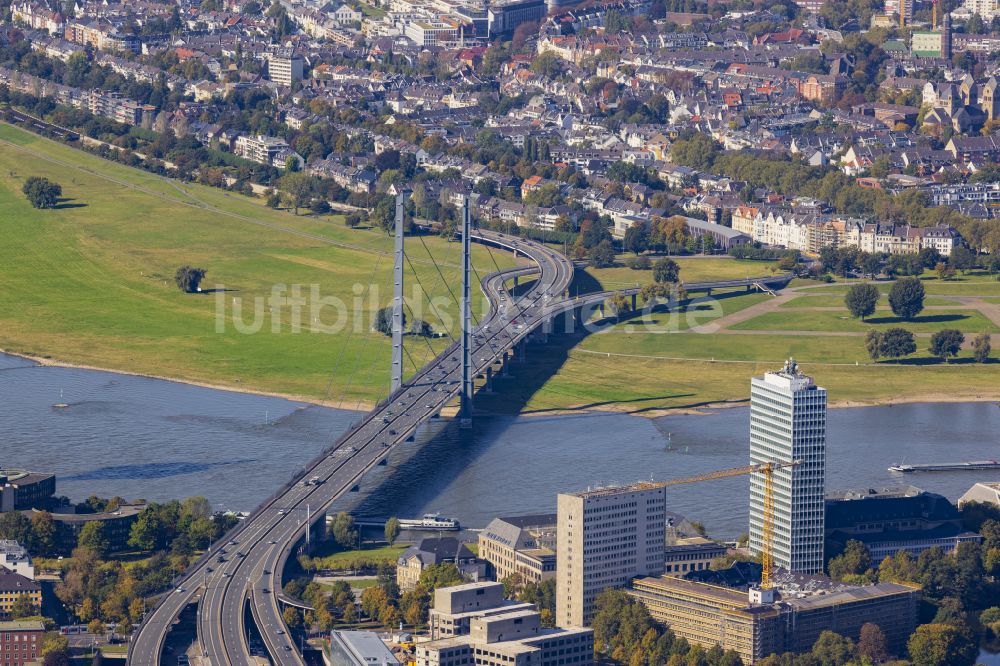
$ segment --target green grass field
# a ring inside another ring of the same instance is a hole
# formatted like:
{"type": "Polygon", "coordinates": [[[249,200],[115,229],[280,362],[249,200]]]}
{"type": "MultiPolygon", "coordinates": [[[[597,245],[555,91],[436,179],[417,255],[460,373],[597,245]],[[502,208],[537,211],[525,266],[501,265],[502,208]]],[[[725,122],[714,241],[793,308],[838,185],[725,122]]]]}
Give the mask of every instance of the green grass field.
{"type": "MultiPolygon", "coordinates": [[[[680,267],[680,278],[684,283],[757,277],[770,274],[771,263],[758,261],[738,260],[726,257],[672,257],[680,267]]],[[[584,270],[607,290],[628,288],[653,283],[653,274],[651,270],[634,270],[621,265],[610,268],[597,268],[589,267],[584,270]]],[[[618,255],[619,263],[634,255],[618,255]]]]}
{"type": "MultiPolygon", "coordinates": [[[[67,362],[317,399],[346,397],[345,405],[379,398],[388,383],[390,340],[369,330],[373,312],[391,300],[391,239],[380,232],[347,229],[338,217],[315,219],[267,209],[259,201],[194,184],[183,184],[109,162],[4,125],[0,127],[0,224],[5,242],[0,249],[0,268],[5,286],[0,296],[0,349],[67,362]],[[25,177],[44,175],[62,184],[65,200],[57,210],[35,211],[20,192],[25,177]],[[172,281],[175,270],[185,263],[208,269],[204,289],[225,288],[225,293],[182,294],[172,281]],[[291,304],[272,306],[270,299],[275,287],[302,285],[300,295],[308,301],[295,316],[291,304]],[[233,316],[237,305],[247,326],[260,316],[257,333],[238,332],[233,316]],[[336,328],[339,311],[330,300],[343,302],[340,332],[318,332],[325,327],[336,328]],[[316,312],[314,294],[326,299],[316,312]]],[[[419,239],[408,240],[408,255],[424,287],[439,300],[436,310],[428,305],[407,264],[408,294],[414,314],[440,328],[439,311],[455,326],[458,311],[445,284],[457,289],[460,246],[429,236],[425,244],[441,265],[442,280],[419,239]]],[[[409,338],[405,368],[410,374],[449,341],[409,338]]],[[[508,254],[475,247],[474,263],[480,275],[514,263],[508,254]]]]}
{"type": "MultiPolygon", "coordinates": [[[[338,217],[311,218],[265,208],[260,201],[210,188],[176,182],[112,163],[0,124],[0,229],[6,242],[0,248],[0,270],[6,287],[0,294],[0,348],[60,361],[314,399],[333,399],[351,407],[379,398],[388,383],[389,340],[368,330],[372,312],[389,301],[391,239],[376,231],[347,229],[338,217]],[[289,304],[269,303],[274,285],[304,285],[302,295],[340,299],[351,314],[346,330],[326,334],[318,329],[332,323],[337,309],[327,304],[317,315],[306,304],[296,319],[289,304]],[[45,175],[63,185],[65,200],[57,210],[37,211],[30,207],[19,189],[29,175],[45,175]],[[226,288],[218,293],[182,294],[173,283],[173,273],[183,263],[207,268],[205,289],[226,288]],[[259,332],[241,333],[232,318],[237,304],[247,325],[260,313],[259,332]],[[370,294],[368,284],[379,285],[377,299],[370,294]]],[[[759,314],[719,334],[694,333],[692,326],[769,302],[768,295],[738,293],[716,299],[717,306],[697,304],[675,319],[663,312],[620,322],[602,334],[534,347],[494,399],[528,411],[601,407],[635,411],[696,406],[746,399],[750,379],[793,355],[830,391],[831,402],[1000,398],[1000,363],[972,365],[965,350],[957,363],[946,365],[929,359],[924,338],[917,354],[904,365],[868,364],[861,337],[826,335],[896,325],[884,308],[865,323],[846,318],[846,311],[814,311],[811,307],[842,307],[843,285],[794,280],[792,287],[813,286],[778,310],[759,314]],[[769,329],[813,332],[808,336],[766,334],[769,329]]],[[[987,275],[970,274],[950,283],[927,277],[928,305],[947,305],[903,326],[921,334],[953,326],[970,334],[999,328],[979,311],[941,296],[982,296],[1000,303],[1000,282],[987,275]]],[[[424,286],[436,297],[454,327],[457,310],[445,285],[457,290],[459,247],[434,236],[424,242],[443,265],[441,278],[419,239],[408,240],[408,254],[424,286]]],[[[768,264],[720,258],[680,258],[682,280],[689,282],[767,274],[768,264]]],[[[587,270],[591,285],[611,289],[652,282],[652,272],[619,268],[587,270]]],[[[449,341],[408,338],[406,368],[410,373],[449,341]]],[[[479,275],[514,264],[510,255],[475,247],[474,262],[479,275]]],[[[419,316],[440,327],[438,313],[425,305],[419,316]]],[[[415,282],[407,265],[408,285],[415,282]]]]}
{"type": "Polygon", "coordinates": [[[891,311],[879,311],[865,321],[851,318],[846,309],[842,312],[784,308],[780,311],[766,314],[733,326],[733,330],[789,330],[831,332],[852,332],[863,333],[873,328],[903,327],[914,333],[932,333],[943,328],[955,328],[966,333],[993,332],[998,330],[996,325],[974,309],[926,310],[910,321],[903,320],[892,315],[891,311]]]}

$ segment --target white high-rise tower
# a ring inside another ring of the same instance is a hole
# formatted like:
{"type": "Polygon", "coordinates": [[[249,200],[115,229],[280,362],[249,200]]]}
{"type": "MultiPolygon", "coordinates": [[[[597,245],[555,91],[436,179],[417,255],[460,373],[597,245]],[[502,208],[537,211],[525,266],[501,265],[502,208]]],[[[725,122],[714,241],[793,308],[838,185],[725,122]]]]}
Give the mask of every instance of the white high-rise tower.
{"type": "MultiPolygon", "coordinates": [[[[823,567],[826,430],[827,390],[815,385],[811,377],[802,374],[794,360],[789,360],[781,370],[753,378],[751,383],[750,462],[756,464],[801,461],[797,466],[773,470],[774,515],[771,549],[775,566],[802,573],[820,573],[823,567]]],[[[754,553],[761,553],[763,543],[765,502],[763,473],[753,473],[750,478],[750,509],[749,546],[754,553]]]]}

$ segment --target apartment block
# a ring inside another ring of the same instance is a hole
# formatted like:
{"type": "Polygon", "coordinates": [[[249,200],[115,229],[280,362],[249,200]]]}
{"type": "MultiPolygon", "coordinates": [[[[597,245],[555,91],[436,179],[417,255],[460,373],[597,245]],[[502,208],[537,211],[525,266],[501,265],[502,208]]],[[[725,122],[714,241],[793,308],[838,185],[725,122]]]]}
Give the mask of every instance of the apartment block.
{"type": "Polygon", "coordinates": [[[663,573],[665,540],[665,489],[652,484],[639,483],[627,486],[603,488],[576,493],[559,494],[557,501],[557,623],[561,626],[586,626],[591,620],[594,600],[605,588],[624,588],[634,577],[656,575],[663,573]]]}
{"type": "Polygon", "coordinates": [[[44,624],[40,621],[33,620],[31,621],[22,621],[0,622],[0,657],[3,661],[4,666],[23,666],[29,663],[41,663],[41,646],[45,631],[44,624]]]}

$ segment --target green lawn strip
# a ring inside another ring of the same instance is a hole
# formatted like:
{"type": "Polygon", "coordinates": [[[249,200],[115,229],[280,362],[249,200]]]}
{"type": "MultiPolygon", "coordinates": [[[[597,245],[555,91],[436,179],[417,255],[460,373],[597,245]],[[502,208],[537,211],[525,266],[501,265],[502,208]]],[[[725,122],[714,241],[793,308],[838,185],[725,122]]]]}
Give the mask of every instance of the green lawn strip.
{"type": "MultiPolygon", "coordinates": [[[[389,303],[392,263],[386,252],[392,241],[380,232],[352,231],[333,223],[272,211],[245,197],[189,184],[180,185],[204,201],[281,226],[277,230],[178,201],[183,196],[162,180],[0,124],[0,139],[18,138],[34,152],[29,154],[0,144],[0,226],[6,241],[0,249],[5,288],[0,295],[0,348],[99,367],[317,398],[345,394],[350,401],[376,399],[388,381],[389,339],[371,332],[368,323],[375,309],[389,303]],[[337,309],[325,304],[318,313],[301,307],[295,334],[291,305],[270,308],[269,300],[276,285],[302,285],[302,295],[339,298],[352,323],[338,333],[314,332],[336,320],[337,309]],[[27,175],[45,175],[62,184],[71,207],[43,212],[30,207],[19,190],[27,175]],[[230,291],[218,294],[183,295],[172,282],[175,269],[185,263],[209,269],[203,287],[223,286],[230,291]],[[242,321],[251,324],[259,302],[262,316],[259,333],[240,333],[233,322],[235,305],[243,305],[242,321]],[[150,194],[99,177],[95,172],[164,192],[164,196],[150,194]],[[322,234],[352,247],[341,247],[285,230],[322,234]],[[91,169],[84,171],[40,159],[39,154],[91,169]]],[[[444,284],[458,288],[460,246],[429,236],[423,241],[442,265],[440,276],[419,239],[408,239],[408,253],[424,288],[437,298],[438,311],[429,306],[407,263],[408,319],[417,316],[441,329],[439,310],[457,327],[457,309],[444,284]]],[[[408,339],[407,373],[447,346],[448,340],[408,339]]],[[[515,264],[510,254],[474,247],[474,263],[480,275],[515,264]]],[[[476,313],[483,312],[482,294],[475,288],[476,313]]]]}
{"type": "Polygon", "coordinates": [[[750,306],[774,298],[769,295],[757,292],[746,293],[743,289],[729,292],[715,292],[711,297],[698,293],[691,294],[693,301],[681,310],[662,311],[658,310],[624,319],[612,327],[606,334],[615,335],[623,331],[672,332],[683,331],[713,322],[721,317],[738,311],[750,306]]]}
{"type": "MultiPolygon", "coordinates": [[[[807,291],[792,299],[781,304],[780,307],[787,309],[817,307],[845,307],[843,294],[815,295],[807,291]]],[[[925,296],[925,305],[951,305],[957,307],[964,307],[952,298],[945,296],[925,296]]],[[[884,308],[889,308],[887,295],[883,294],[877,307],[884,308]]]]}
{"type": "MultiPolygon", "coordinates": [[[[680,265],[680,278],[684,283],[723,280],[742,279],[749,277],[757,277],[770,274],[771,263],[718,257],[706,258],[678,257],[670,257],[680,265]]],[[[597,268],[589,267],[584,270],[601,284],[605,290],[621,289],[653,283],[653,275],[651,270],[634,270],[621,265],[610,268],[597,268]]],[[[626,258],[635,255],[619,255],[619,262],[623,262],[626,258]]],[[[650,256],[651,261],[655,263],[659,257],[650,256]]]]}
{"type": "Polygon", "coordinates": [[[772,330],[834,332],[865,332],[872,328],[902,327],[915,333],[932,333],[941,329],[954,328],[969,333],[998,330],[996,325],[976,310],[970,309],[941,310],[925,311],[911,321],[904,321],[887,312],[879,312],[865,321],[851,318],[846,312],[801,310],[784,310],[767,313],[732,326],[731,330],[772,330]]]}
{"type": "MultiPolygon", "coordinates": [[[[775,362],[745,363],[730,363],[613,357],[595,363],[595,355],[574,350],[556,375],[528,401],[525,411],[605,408],[639,413],[651,410],[702,407],[706,405],[745,400],[749,397],[750,378],[775,369],[775,362]]],[[[983,365],[966,363],[922,365],[866,365],[826,366],[804,362],[803,367],[829,390],[831,402],[871,402],[891,400],[930,400],[997,399],[1000,393],[1000,363],[983,365]]]]}
{"type": "Polygon", "coordinates": [[[389,562],[394,564],[400,555],[408,548],[410,544],[396,544],[391,546],[386,545],[375,547],[369,547],[358,550],[340,551],[325,554],[321,551],[311,557],[312,561],[316,564],[316,569],[329,569],[334,570],[346,568],[360,560],[377,563],[382,562],[389,562]]]}

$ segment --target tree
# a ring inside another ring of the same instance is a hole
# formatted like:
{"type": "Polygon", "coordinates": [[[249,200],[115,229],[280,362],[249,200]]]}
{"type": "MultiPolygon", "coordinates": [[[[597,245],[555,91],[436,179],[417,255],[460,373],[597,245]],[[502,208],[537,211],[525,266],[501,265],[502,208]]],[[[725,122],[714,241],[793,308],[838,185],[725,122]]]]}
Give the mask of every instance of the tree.
{"type": "Polygon", "coordinates": [[[88,633],[96,635],[100,635],[105,633],[106,629],[104,623],[100,619],[94,618],[88,623],[87,628],[88,633]]]}
{"type": "Polygon", "coordinates": [[[51,652],[45,655],[42,661],[42,666],[71,666],[71,663],[68,651],[61,651],[57,652],[51,652]]]}
{"type": "Polygon", "coordinates": [[[47,557],[53,554],[56,546],[56,532],[57,528],[51,514],[46,511],[39,511],[32,516],[30,520],[30,531],[29,548],[32,553],[37,556],[47,557]]]}
{"type": "Polygon", "coordinates": [[[416,319],[411,323],[409,330],[411,335],[422,337],[433,337],[434,333],[434,329],[430,323],[421,319],[416,319]]]}
{"type": "Polygon", "coordinates": [[[590,255],[590,261],[591,265],[597,268],[605,268],[613,266],[615,261],[615,253],[614,248],[610,240],[603,240],[592,249],[590,255]]]}
{"type": "Polygon", "coordinates": [[[845,304],[853,318],[860,318],[863,322],[865,317],[869,316],[875,312],[876,305],[880,297],[880,293],[877,287],[870,283],[862,283],[851,286],[845,296],[845,304]]]}
{"type": "Polygon", "coordinates": [[[962,271],[964,273],[974,266],[976,262],[976,255],[964,245],[957,245],[952,251],[949,257],[948,262],[953,268],[962,271]]]}
{"type": "Polygon", "coordinates": [[[915,632],[910,637],[907,645],[912,666],[970,666],[975,663],[979,648],[974,641],[957,627],[951,625],[931,623],[918,626],[915,632]]]}
{"type": "Polygon", "coordinates": [[[186,293],[197,293],[200,289],[200,284],[207,272],[205,269],[193,267],[189,265],[185,265],[178,268],[175,274],[175,282],[180,290],[186,293]]]}
{"type": "Polygon", "coordinates": [[[299,171],[299,161],[296,155],[288,155],[285,160],[284,165],[287,173],[293,173],[299,171]]]}
{"type": "Polygon", "coordinates": [[[934,268],[940,280],[947,281],[954,279],[956,272],[954,267],[944,262],[938,262],[934,268]]]}
{"type": "Polygon", "coordinates": [[[919,279],[912,277],[897,280],[890,291],[889,298],[890,307],[896,316],[905,320],[911,320],[923,310],[925,291],[923,284],[919,279]]]}
{"type": "MultiPolygon", "coordinates": [[[[393,332],[393,309],[391,305],[380,309],[376,314],[374,327],[376,331],[390,337],[393,332]]],[[[406,315],[403,311],[402,318],[402,327],[405,331],[406,323],[406,315]]]]}
{"type": "Polygon", "coordinates": [[[298,209],[307,205],[314,192],[314,181],[313,177],[306,173],[298,172],[293,172],[282,176],[280,180],[280,187],[290,196],[294,214],[298,216],[298,209]]]}
{"type": "Polygon", "coordinates": [[[835,580],[843,581],[852,577],[866,574],[871,568],[871,560],[869,552],[862,542],[854,540],[848,540],[843,553],[830,559],[828,566],[829,576],[835,580]]]}
{"type": "Polygon", "coordinates": [[[675,283],[679,281],[679,277],[680,267],[675,261],[669,258],[662,258],[653,263],[653,273],[654,281],[658,283],[675,283]]]}
{"type": "Polygon", "coordinates": [[[973,354],[977,363],[986,363],[989,359],[991,352],[991,337],[989,333],[983,332],[975,337],[972,344],[973,354]]]}
{"type": "Polygon", "coordinates": [[[832,631],[824,630],[820,634],[813,646],[811,653],[819,666],[841,666],[850,662],[854,655],[854,644],[852,640],[832,631]]]}
{"type": "Polygon", "coordinates": [[[881,628],[876,624],[869,622],[862,625],[857,646],[857,650],[858,656],[877,664],[885,661],[889,658],[887,640],[881,628]]]}
{"type": "Polygon", "coordinates": [[[388,543],[393,544],[401,531],[399,518],[391,517],[386,522],[384,528],[384,538],[388,543]]]}
{"type": "Polygon", "coordinates": [[[60,185],[44,177],[31,176],[27,178],[22,187],[22,191],[34,208],[41,209],[54,208],[62,194],[62,189],[60,185]]]}
{"type": "Polygon", "coordinates": [[[31,532],[31,521],[23,514],[16,511],[10,511],[0,515],[0,538],[17,541],[23,545],[29,543],[31,532]]]}
{"type": "Polygon", "coordinates": [[[99,521],[91,521],[84,524],[80,531],[78,538],[78,547],[91,550],[99,559],[105,557],[110,547],[109,541],[105,533],[105,528],[103,522],[99,521]]]}
{"type": "Polygon", "coordinates": [[[374,619],[378,618],[380,609],[390,601],[385,591],[379,585],[363,589],[360,600],[361,608],[364,614],[368,617],[374,619]]]}
{"type": "Polygon", "coordinates": [[[934,355],[946,360],[957,356],[965,339],[964,335],[959,331],[955,329],[944,329],[934,333],[931,337],[929,351],[934,355]]]}
{"type": "Polygon", "coordinates": [[[424,568],[419,577],[419,584],[427,590],[431,592],[441,587],[447,587],[464,583],[465,581],[460,571],[454,563],[446,562],[447,563],[429,565],[424,568]]]}
{"type": "Polygon", "coordinates": [[[288,627],[292,629],[296,629],[302,625],[302,618],[299,610],[295,607],[290,605],[285,607],[282,616],[283,620],[288,627]]]}
{"type": "Polygon", "coordinates": [[[915,352],[917,348],[914,335],[905,329],[896,327],[887,329],[881,333],[879,350],[881,356],[894,359],[909,355],[915,352]]]}
{"type": "Polygon", "coordinates": [[[630,299],[621,291],[615,291],[612,295],[606,302],[608,306],[613,312],[619,320],[623,314],[629,310],[631,303],[630,299]]]}
{"type": "Polygon", "coordinates": [[[878,361],[881,355],[882,334],[876,329],[871,329],[866,333],[865,342],[865,346],[871,360],[878,361]]]}
{"type": "Polygon", "coordinates": [[[11,606],[9,612],[12,618],[17,619],[21,619],[33,616],[37,614],[39,609],[28,594],[20,594],[11,606]]]}
{"type": "Polygon", "coordinates": [[[40,656],[46,657],[51,654],[59,654],[68,655],[69,646],[68,639],[57,632],[48,632],[43,635],[39,651],[40,656]]]}
{"type": "Polygon", "coordinates": [[[649,249],[650,233],[648,224],[644,221],[633,223],[626,231],[623,243],[625,250],[638,255],[649,249]]]}
{"type": "Polygon", "coordinates": [[[358,531],[355,526],[353,517],[349,514],[345,512],[340,512],[335,517],[330,526],[330,534],[338,545],[345,548],[350,548],[356,546],[358,539],[358,531]]]}

